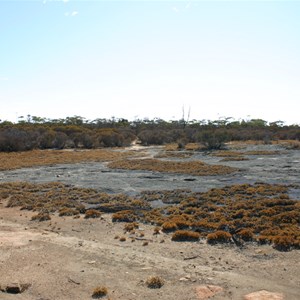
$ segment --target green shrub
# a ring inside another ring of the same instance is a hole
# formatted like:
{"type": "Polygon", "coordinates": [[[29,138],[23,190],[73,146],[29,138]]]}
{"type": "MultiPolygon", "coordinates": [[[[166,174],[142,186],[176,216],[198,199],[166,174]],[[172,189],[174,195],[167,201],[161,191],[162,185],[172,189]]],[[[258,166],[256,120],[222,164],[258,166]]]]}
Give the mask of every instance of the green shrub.
{"type": "Polygon", "coordinates": [[[223,148],[224,148],[225,143],[228,139],[227,134],[225,131],[213,131],[209,130],[211,131],[204,131],[199,133],[197,138],[199,142],[200,142],[205,146],[206,150],[219,150],[223,148]]]}

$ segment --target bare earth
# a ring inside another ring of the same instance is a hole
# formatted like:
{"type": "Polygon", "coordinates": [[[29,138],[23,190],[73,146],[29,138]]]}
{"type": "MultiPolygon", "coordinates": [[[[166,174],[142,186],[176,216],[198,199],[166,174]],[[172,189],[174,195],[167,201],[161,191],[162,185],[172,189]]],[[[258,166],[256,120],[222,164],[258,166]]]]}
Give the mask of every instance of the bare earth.
{"type": "MultiPolygon", "coordinates": [[[[105,215],[100,219],[90,219],[54,216],[51,221],[41,222],[30,221],[33,213],[4,207],[5,203],[0,203],[0,281],[2,289],[12,283],[31,284],[27,290],[17,295],[0,292],[0,299],[44,299],[92,299],[93,288],[104,285],[108,290],[108,296],[101,299],[206,299],[199,291],[199,287],[206,285],[220,286],[223,290],[214,295],[212,299],[244,299],[245,295],[256,291],[265,290],[283,295],[283,299],[294,300],[299,299],[300,291],[300,252],[295,250],[290,252],[278,252],[270,246],[260,246],[248,245],[242,249],[232,246],[209,246],[204,241],[196,242],[172,242],[169,235],[162,233],[153,236],[153,227],[149,225],[140,225],[135,234],[136,238],[133,243],[129,234],[123,231],[124,223],[111,223],[111,215],[105,215]],[[152,275],[161,277],[165,283],[161,289],[149,289],[144,282],[152,275]],[[123,243],[114,237],[127,237],[123,243]],[[141,232],[145,233],[143,237],[139,237],[141,232]],[[149,245],[142,246],[147,240],[149,245]]],[[[274,296],[256,299],[281,299],[274,296]]]]}

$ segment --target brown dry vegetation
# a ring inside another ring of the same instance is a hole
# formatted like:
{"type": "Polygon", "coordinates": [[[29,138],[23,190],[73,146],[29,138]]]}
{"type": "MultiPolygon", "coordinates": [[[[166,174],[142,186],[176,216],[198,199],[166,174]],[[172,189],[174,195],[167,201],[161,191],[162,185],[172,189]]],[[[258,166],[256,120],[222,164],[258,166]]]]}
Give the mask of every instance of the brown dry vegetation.
{"type": "Polygon", "coordinates": [[[278,151],[273,151],[267,150],[261,151],[263,150],[247,151],[242,151],[222,150],[218,150],[220,151],[215,151],[210,154],[213,156],[218,157],[222,157],[224,158],[220,161],[242,161],[249,160],[249,158],[244,156],[263,155],[278,155],[281,153],[278,151]]]}
{"type": "Polygon", "coordinates": [[[19,206],[23,209],[54,213],[64,211],[68,208],[69,209],[76,210],[80,213],[86,213],[87,218],[92,217],[99,216],[93,209],[86,209],[86,205],[93,204],[97,204],[97,209],[104,212],[124,211],[126,209],[149,209],[150,205],[145,201],[120,194],[111,194],[102,193],[92,189],[80,188],[55,182],[42,184],[34,184],[26,182],[13,182],[11,183],[4,183],[0,184],[0,199],[8,199],[7,206],[12,207],[19,206]]]}
{"type": "Polygon", "coordinates": [[[108,166],[111,168],[119,169],[138,170],[146,170],[160,172],[173,173],[188,174],[197,176],[218,175],[222,175],[231,173],[237,171],[237,169],[231,167],[219,165],[210,165],[200,161],[189,161],[185,162],[171,161],[163,161],[156,159],[125,159],[121,160],[115,161],[109,163],[108,166]]]}
{"type": "Polygon", "coordinates": [[[111,161],[111,160],[124,158],[137,154],[129,151],[125,152],[116,151],[108,150],[98,149],[96,150],[81,151],[47,150],[37,150],[22,152],[0,152],[0,162],[1,160],[0,170],[10,170],[20,168],[36,166],[58,164],[63,164],[83,162],[98,162],[111,161]]]}
{"type": "Polygon", "coordinates": [[[180,229],[172,240],[194,240],[198,237],[207,238],[209,243],[235,243],[239,245],[245,242],[255,242],[259,244],[271,244],[278,250],[300,249],[300,201],[290,199],[288,195],[289,188],[294,186],[264,184],[264,183],[233,185],[218,189],[212,189],[204,193],[194,192],[187,190],[161,191],[143,191],[140,196],[135,198],[120,194],[110,195],[91,189],[78,188],[60,183],[34,184],[19,182],[17,183],[0,183],[0,200],[6,201],[8,207],[18,206],[22,209],[37,211],[38,213],[34,219],[41,221],[49,219],[42,217],[57,213],[62,216],[67,214],[60,214],[72,210],[72,215],[77,212],[82,214],[86,212],[86,205],[92,203],[97,206],[97,211],[108,212],[114,212],[111,219],[115,222],[127,222],[131,224],[124,227],[125,231],[137,228],[137,224],[132,222],[141,222],[161,226],[163,232],[171,232],[180,229]],[[148,202],[158,199],[169,205],[167,207],[152,209],[148,202]]]}
{"type": "Polygon", "coordinates": [[[193,154],[192,152],[188,152],[174,151],[168,151],[164,152],[161,152],[154,156],[154,158],[188,158],[192,156],[193,154]]]}
{"type": "Polygon", "coordinates": [[[146,281],[146,283],[147,287],[152,288],[160,288],[164,285],[164,281],[161,277],[157,276],[150,276],[146,281]]]}

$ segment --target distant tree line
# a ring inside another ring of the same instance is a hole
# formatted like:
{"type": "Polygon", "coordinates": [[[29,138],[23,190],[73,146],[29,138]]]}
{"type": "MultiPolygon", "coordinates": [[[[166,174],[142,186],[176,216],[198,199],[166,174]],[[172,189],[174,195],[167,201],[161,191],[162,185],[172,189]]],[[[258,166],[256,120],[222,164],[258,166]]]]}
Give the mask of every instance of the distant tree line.
{"type": "Polygon", "coordinates": [[[54,149],[77,148],[84,148],[88,149],[106,147],[122,147],[130,145],[133,141],[137,140],[143,145],[162,145],[168,143],[178,143],[179,148],[190,142],[197,143],[201,143],[209,149],[218,149],[222,148],[225,142],[234,141],[259,140],[267,143],[273,140],[300,140],[300,130],[299,125],[286,125],[281,121],[269,123],[261,119],[256,119],[237,121],[228,118],[214,121],[206,120],[196,121],[198,120],[186,121],[183,119],[176,121],[167,121],[160,119],[139,119],[132,121],[125,119],[98,119],[91,121],[79,116],[68,117],[64,119],[49,119],[29,115],[25,118],[21,116],[16,124],[8,121],[0,121],[0,151],[23,151],[35,149],[54,149]]]}

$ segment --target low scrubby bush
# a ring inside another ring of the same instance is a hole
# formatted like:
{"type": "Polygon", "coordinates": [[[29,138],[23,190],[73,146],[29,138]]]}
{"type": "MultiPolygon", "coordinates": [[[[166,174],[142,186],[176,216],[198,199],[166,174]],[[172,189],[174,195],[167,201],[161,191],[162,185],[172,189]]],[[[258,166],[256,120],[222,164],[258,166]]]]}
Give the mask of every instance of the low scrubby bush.
{"type": "Polygon", "coordinates": [[[80,214],[78,213],[80,212],[76,209],[70,208],[65,208],[67,207],[60,209],[59,212],[59,216],[72,216],[80,214]]]}
{"type": "Polygon", "coordinates": [[[32,216],[31,220],[34,221],[39,221],[39,222],[51,220],[51,217],[49,213],[47,212],[39,212],[39,213],[33,216],[32,216]]]}
{"type": "Polygon", "coordinates": [[[172,241],[198,241],[200,237],[200,233],[191,231],[183,230],[177,230],[172,236],[172,241]]]}
{"type": "Polygon", "coordinates": [[[162,225],[162,231],[165,232],[171,232],[177,230],[178,228],[175,222],[171,222],[167,221],[168,222],[164,222],[162,225]]]}
{"type": "Polygon", "coordinates": [[[211,244],[224,243],[230,243],[232,238],[231,234],[225,231],[222,231],[220,230],[213,233],[208,234],[207,237],[207,243],[211,244]]]}
{"type": "Polygon", "coordinates": [[[85,219],[92,218],[99,218],[101,216],[101,212],[97,211],[99,210],[92,209],[90,209],[86,211],[85,214],[85,219]]]}
{"type": "Polygon", "coordinates": [[[156,288],[160,288],[164,285],[164,281],[161,277],[157,276],[150,276],[146,281],[147,288],[148,287],[153,289],[156,288]]]}
{"type": "Polygon", "coordinates": [[[103,286],[98,286],[100,287],[96,287],[94,290],[92,294],[92,298],[97,299],[101,298],[107,295],[108,294],[108,290],[107,288],[103,286]]]}

